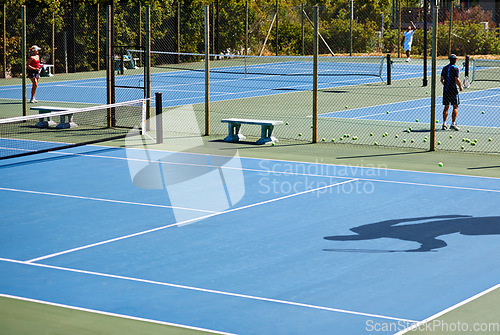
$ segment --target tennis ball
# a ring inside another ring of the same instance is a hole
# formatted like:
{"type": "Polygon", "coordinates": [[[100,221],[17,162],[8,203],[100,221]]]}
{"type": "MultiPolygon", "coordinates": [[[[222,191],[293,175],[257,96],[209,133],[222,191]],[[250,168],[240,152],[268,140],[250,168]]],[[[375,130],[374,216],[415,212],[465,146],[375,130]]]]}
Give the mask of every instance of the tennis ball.
{"type": "Polygon", "coordinates": [[[409,133],[412,131],[409,129],[406,130],[408,134],[409,133]]]}
{"type": "Polygon", "coordinates": [[[439,120],[436,120],[436,123],[439,123],[439,120]]]}
{"type": "Polygon", "coordinates": [[[438,140],[437,145],[441,145],[441,142],[439,141],[438,140]]]}
{"type": "Polygon", "coordinates": [[[449,135],[449,138],[453,138],[453,135],[449,135]]]}
{"type": "Polygon", "coordinates": [[[355,136],[351,139],[356,140],[357,140],[357,137],[355,136]]]}
{"type": "Polygon", "coordinates": [[[299,133],[298,136],[302,136],[302,133],[299,133]]]}
{"type": "Polygon", "coordinates": [[[419,120],[417,119],[414,121],[419,122],[419,120]]]}
{"type": "Polygon", "coordinates": [[[350,137],[350,134],[347,134],[346,137],[350,137]]]}
{"type": "Polygon", "coordinates": [[[346,110],[348,107],[348,105],[345,105],[346,110]]]}
{"type": "Polygon", "coordinates": [[[467,140],[464,138],[462,138],[462,141],[465,142],[467,140]]]}
{"type": "Polygon", "coordinates": [[[343,140],[343,137],[340,137],[339,140],[343,140]]]}
{"type": "Polygon", "coordinates": [[[477,144],[474,142],[472,140],[470,144],[473,146],[475,146],[477,144]]]}
{"type": "Polygon", "coordinates": [[[424,139],[423,142],[427,142],[427,139],[424,139]]]}
{"type": "Polygon", "coordinates": [[[492,138],[489,138],[488,141],[492,141],[492,138]]]}
{"type": "Polygon", "coordinates": [[[409,142],[414,143],[415,142],[414,139],[410,139],[412,140],[409,142]]]}
{"type": "Polygon", "coordinates": [[[313,128],[313,125],[309,126],[312,128],[313,128]]]}
{"type": "Polygon", "coordinates": [[[374,145],[377,146],[379,144],[376,142],[374,142],[374,145]]]}
{"type": "Polygon", "coordinates": [[[408,128],[411,132],[412,128],[411,127],[408,128]]]}
{"type": "Polygon", "coordinates": [[[410,85],[411,85],[411,82],[407,83],[410,85]]]}
{"type": "Polygon", "coordinates": [[[467,132],[470,132],[470,129],[467,129],[467,132]]]}
{"type": "Polygon", "coordinates": [[[403,143],[406,143],[406,139],[403,139],[403,143]]]}
{"type": "Polygon", "coordinates": [[[273,141],[271,145],[274,146],[275,146],[275,143],[273,141]]]}
{"type": "Polygon", "coordinates": [[[398,135],[396,133],[395,138],[398,138],[398,135]]]}
{"type": "Polygon", "coordinates": [[[389,114],[389,111],[386,111],[386,114],[389,114]]]}
{"type": "Polygon", "coordinates": [[[443,163],[441,162],[439,162],[438,165],[439,167],[443,167],[443,163]]]}
{"type": "Polygon", "coordinates": [[[335,142],[335,139],[333,138],[332,137],[331,142],[335,142]]]}
{"type": "Polygon", "coordinates": [[[286,121],[285,125],[289,125],[288,121],[287,123],[286,121]]]}
{"type": "Polygon", "coordinates": [[[484,110],[483,112],[482,110],[482,114],[485,114],[484,110]]]}
{"type": "Polygon", "coordinates": [[[424,93],[429,94],[429,92],[427,91],[424,93]]]}
{"type": "Polygon", "coordinates": [[[464,140],[468,143],[470,143],[470,139],[468,139],[464,140]]]}
{"type": "Polygon", "coordinates": [[[322,138],[322,141],[326,141],[326,139],[324,138],[322,138]]]}
{"type": "Polygon", "coordinates": [[[373,133],[370,133],[370,136],[373,136],[373,133]]]}
{"type": "Polygon", "coordinates": [[[426,137],[425,135],[424,139],[428,139],[427,135],[426,137]]]}
{"type": "Polygon", "coordinates": [[[473,141],[477,143],[479,141],[477,139],[473,139],[475,140],[473,141]]]}
{"type": "Polygon", "coordinates": [[[461,149],[464,149],[464,146],[461,146],[461,149]]]}

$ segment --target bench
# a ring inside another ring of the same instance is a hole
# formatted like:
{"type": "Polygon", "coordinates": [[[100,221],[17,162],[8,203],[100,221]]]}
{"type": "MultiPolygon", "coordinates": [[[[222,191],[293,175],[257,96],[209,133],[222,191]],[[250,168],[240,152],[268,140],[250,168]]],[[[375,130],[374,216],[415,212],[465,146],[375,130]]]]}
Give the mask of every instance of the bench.
{"type": "MultiPolygon", "coordinates": [[[[73,114],[69,114],[65,115],[60,115],[60,123],[56,124],[50,117],[44,118],[46,117],[41,117],[38,122],[35,126],[39,128],[55,127],[59,129],[74,128],[79,126],[73,121],[73,114]],[[68,118],[66,121],[66,116],[68,118]]],[[[34,106],[29,109],[37,111],[41,114],[44,114],[53,112],[64,111],[70,111],[76,108],[59,107],[49,106],[34,106]]]]}
{"type": "Polygon", "coordinates": [[[55,76],[52,73],[52,68],[55,66],[51,64],[44,64],[40,73],[40,76],[43,77],[50,77],[55,76]]]}
{"type": "MultiPolygon", "coordinates": [[[[133,57],[130,51],[126,49],[126,54],[123,54],[123,59],[124,69],[139,69],[138,65],[137,64],[139,60],[139,58],[133,57]]],[[[116,71],[121,72],[121,65],[122,59],[119,55],[115,55],[115,67],[116,71]]]]}
{"type": "Polygon", "coordinates": [[[236,119],[234,118],[230,119],[224,119],[220,121],[224,123],[228,123],[228,136],[223,141],[230,142],[238,142],[247,138],[239,132],[242,124],[250,124],[261,125],[261,138],[255,143],[261,144],[278,142],[278,139],[272,136],[273,129],[275,125],[283,124],[283,121],[262,120],[244,119],[236,119]]]}

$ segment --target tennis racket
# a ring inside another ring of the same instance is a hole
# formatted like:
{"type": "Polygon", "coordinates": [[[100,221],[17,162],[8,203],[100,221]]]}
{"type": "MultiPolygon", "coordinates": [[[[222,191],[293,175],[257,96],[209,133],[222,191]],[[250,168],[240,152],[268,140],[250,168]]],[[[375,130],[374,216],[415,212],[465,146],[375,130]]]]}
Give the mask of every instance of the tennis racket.
{"type": "Polygon", "coordinates": [[[470,86],[470,81],[468,76],[466,76],[463,81],[463,84],[464,88],[469,88],[470,86]]]}

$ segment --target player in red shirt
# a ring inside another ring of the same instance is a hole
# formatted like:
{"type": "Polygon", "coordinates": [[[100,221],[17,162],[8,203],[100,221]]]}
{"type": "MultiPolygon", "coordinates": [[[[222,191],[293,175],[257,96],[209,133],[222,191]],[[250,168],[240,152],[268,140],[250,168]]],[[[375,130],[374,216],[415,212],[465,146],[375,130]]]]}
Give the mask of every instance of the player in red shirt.
{"type": "Polygon", "coordinates": [[[42,49],[36,45],[33,45],[30,49],[32,53],[29,60],[27,64],[27,73],[32,83],[31,96],[30,103],[34,103],[39,102],[35,98],[36,88],[37,90],[38,82],[40,77],[40,73],[42,65],[40,61],[39,52],[42,49]]]}

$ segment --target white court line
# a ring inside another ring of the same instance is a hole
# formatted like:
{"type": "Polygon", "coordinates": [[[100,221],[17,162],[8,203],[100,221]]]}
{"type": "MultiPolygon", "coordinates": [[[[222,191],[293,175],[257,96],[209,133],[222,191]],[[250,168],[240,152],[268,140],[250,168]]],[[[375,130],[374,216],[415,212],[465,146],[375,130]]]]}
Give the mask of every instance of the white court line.
{"type": "Polygon", "coordinates": [[[500,288],[500,283],[494,286],[467,299],[452,306],[421,321],[416,323],[409,327],[404,329],[394,335],[401,335],[413,330],[418,329],[423,325],[449,312],[458,308],[491,292],[499,288],[500,288]]]}
{"type": "Polygon", "coordinates": [[[209,293],[253,300],[270,302],[288,305],[335,312],[354,315],[400,321],[416,323],[418,321],[376,314],[359,312],[336,308],[322,306],[283,300],[262,297],[250,295],[229,292],[184,285],[162,282],[138,278],[103,273],[64,267],[42,264],[25,262],[21,261],[3,258],[0,258],[0,261],[46,268],[96,276],[110,278],[118,279],[136,282],[178,288],[193,291],[209,293]]]}
{"type": "Polygon", "coordinates": [[[166,208],[171,209],[178,209],[191,211],[195,211],[209,213],[220,213],[214,211],[198,209],[190,208],[179,207],[166,205],[143,203],[127,201],[110,199],[100,198],[81,196],[66,194],[56,193],[37,191],[18,189],[0,187],[0,191],[5,191],[34,194],[54,196],[68,198],[96,201],[115,203],[122,204],[132,205],[136,205],[150,207],[166,208]]]}
{"type": "Polygon", "coordinates": [[[46,305],[64,308],[73,310],[86,312],[94,314],[116,317],[136,321],[140,321],[149,323],[169,326],[199,331],[207,332],[215,334],[228,335],[233,335],[235,334],[223,332],[202,328],[179,324],[168,322],[137,317],[126,315],[108,312],[85,308],[73,306],[51,302],[28,298],[0,293],[0,297],[8,298],[23,301],[36,303],[46,305]]]}
{"type": "Polygon", "coordinates": [[[143,231],[107,240],[83,246],[66,250],[59,252],[39,257],[26,261],[26,263],[31,263],[69,253],[118,241],[162,230],[172,227],[184,225],[209,218],[224,214],[238,211],[249,208],[282,200],[300,195],[318,191],[329,188],[352,182],[359,180],[357,179],[353,179],[333,184],[324,186],[276,198],[252,204],[231,209],[191,219],[143,231]]]}

